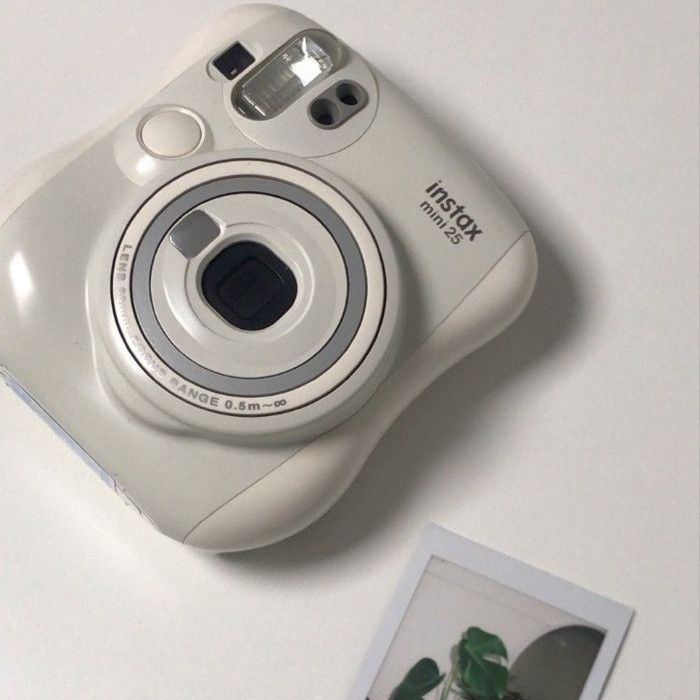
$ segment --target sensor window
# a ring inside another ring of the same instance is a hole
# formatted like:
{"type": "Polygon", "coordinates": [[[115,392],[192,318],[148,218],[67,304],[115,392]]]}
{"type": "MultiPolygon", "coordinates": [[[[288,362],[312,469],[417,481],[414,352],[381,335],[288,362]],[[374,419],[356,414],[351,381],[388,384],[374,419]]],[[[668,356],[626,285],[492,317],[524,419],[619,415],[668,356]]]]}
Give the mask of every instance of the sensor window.
{"type": "Polygon", "coordinates": [[[311,102],[308,112],[310,118],[315,125],[323,129],[334,129],[342,125],[365,107],[369,101],[368,93],[363,87],[354,81],[344,80],[329,88],[311,102]]]}

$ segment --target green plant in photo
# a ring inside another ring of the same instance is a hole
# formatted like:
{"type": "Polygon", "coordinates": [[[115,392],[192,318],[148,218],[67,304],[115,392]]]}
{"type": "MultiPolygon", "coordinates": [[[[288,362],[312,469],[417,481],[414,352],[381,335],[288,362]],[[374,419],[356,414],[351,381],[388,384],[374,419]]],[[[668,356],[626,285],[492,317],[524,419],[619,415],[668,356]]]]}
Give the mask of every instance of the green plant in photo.
{"type": "Polygon", "coordinates": [[[478,627],[469,627],[452,650],[453,665],[449,673],[443,675],[434,659],[423,658],[410,669],[403,681],[393,692],[388,700],[425,700],[427,693],[441,687],[438,700],[448,700],[458,698],[465,700],[522,700],[519,695],[509,692],[507,688],[509,679],[508,660],[508,652],[501,638],[478,627]]]}
{"type": "Polygon", "coordinates": [[[433,659],[425,658],[417,662],[409,671],[399,686],[395,689],[389,700],[423,700],[426,694],[437,687],[443,682],[445,675],[440,673],[437,663],[433,659]]]}
{"type": "MultiPolygon", "coordinates": [[[[497,636],[476,627],[470,627],[462,636],[457,645],[457,659],[450,674],[453,682],[462,692],[463,697],[472,700],[501,700],[505,697],[508,678],[508,670],[507,665],[508,653],[502,640],[497,636]]],[[[446,684],[442,698],[447,698],[451,688],[446,684]]]]}

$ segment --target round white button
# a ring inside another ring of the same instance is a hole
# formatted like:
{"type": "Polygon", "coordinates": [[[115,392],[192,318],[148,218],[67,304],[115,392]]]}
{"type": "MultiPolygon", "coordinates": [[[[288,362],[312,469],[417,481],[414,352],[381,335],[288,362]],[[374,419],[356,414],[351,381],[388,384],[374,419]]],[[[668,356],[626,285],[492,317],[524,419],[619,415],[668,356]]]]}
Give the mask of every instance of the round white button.
{"type": "Polygon", "coordinates": [[[153,156],[161,158],[176,158],[188,156],[198,149],[203,140],[203,128],[198,118],[191,113],[181,109],[169,108],[148,116],[141,126],[140,137],[142,144],[153,156]]]}

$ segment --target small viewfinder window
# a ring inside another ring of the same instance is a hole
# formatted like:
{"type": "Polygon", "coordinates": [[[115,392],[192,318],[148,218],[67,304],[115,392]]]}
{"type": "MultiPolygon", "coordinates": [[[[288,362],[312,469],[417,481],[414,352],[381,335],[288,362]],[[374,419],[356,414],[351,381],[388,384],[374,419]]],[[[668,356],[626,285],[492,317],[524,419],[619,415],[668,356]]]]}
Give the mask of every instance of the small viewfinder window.
{"type": "Polygon", "coordinates": [[[215,67],[226,79],[231,80],[237,76],[254,63],[255,59],[247,49],[240,43],[236,43],[212,62],[215,67]]]}

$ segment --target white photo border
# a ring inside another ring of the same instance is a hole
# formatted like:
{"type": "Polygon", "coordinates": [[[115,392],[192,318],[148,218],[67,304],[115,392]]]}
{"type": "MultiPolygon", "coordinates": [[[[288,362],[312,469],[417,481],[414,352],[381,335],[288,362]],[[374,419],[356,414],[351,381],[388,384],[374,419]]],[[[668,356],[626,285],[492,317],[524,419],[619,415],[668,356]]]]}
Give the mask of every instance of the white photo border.
{"type": "Polygon", "coordinates": [[[359,674],[347,700],[366,700],[385,660],[387,654],[410,605],[415,592],[432,558],[440,558],[520,592],[581,619],[605,631],[604,639],[579,700],[599,700],[602,694],[634,615],[634,610],[501,553],[478,544],[432,523],[426,529],[382,621],[379,629],[365,657],[359,674]]]}

